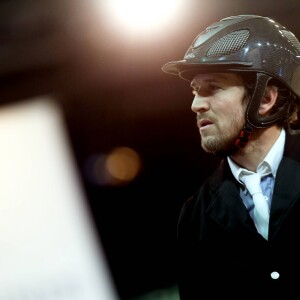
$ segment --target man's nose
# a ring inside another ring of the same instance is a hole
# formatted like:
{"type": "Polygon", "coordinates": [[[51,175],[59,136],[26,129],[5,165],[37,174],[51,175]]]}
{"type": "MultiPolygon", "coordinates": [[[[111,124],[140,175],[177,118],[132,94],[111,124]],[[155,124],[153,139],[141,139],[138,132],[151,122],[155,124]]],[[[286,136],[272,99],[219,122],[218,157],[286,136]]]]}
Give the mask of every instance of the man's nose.
{"type": "Polygon", "coordinates": [[[197,94],[196,94],[194,98],[191,106],[191,110],[196,113],[200,112],[204,112],[208,110],[209,110],[210,106],[209,100],[208,98],[210,97],[201,96],[197,94]]]}

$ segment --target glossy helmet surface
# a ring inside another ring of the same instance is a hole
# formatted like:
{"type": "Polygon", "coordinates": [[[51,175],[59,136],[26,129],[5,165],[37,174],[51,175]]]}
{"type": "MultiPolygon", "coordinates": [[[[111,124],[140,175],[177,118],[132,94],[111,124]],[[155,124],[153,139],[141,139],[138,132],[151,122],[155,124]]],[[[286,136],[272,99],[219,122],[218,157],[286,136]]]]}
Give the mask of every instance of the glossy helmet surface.
{"type": "Polygon", "coordinates": [[[256,87],[248,107],[247,114],[248,122],[255,127],[267,127],[285,116],[287,111],[280,111],[268,117],[260,118],[257,112],[262,95],[268,82],[271,78],[275,78],[291,91],[296,98],[300,98],[300,43],[293,33],[284,26],[269,18],[256,15],[239,15],[225,18],[213,24],[208,27],[196,37],[184,56],[183,60],[167,62],[162,69],[166,73],[178,75],[182,78],[190,81],[197,73],[218,72],[249,72],[258,74],[256,82],[256,87]]]}

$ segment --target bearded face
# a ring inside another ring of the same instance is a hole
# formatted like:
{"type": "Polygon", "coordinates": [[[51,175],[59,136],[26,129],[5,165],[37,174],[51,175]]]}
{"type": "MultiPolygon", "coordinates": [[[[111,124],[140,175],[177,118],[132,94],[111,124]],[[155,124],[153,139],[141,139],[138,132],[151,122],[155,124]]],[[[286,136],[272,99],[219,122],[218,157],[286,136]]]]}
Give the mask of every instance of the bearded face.
{"type": "Polygon", "coordinates": [[[192,111],[196,113],[197,123],[201,138],[201,145],[205,151],[215,154],[228,151],[239,136],[245,124],[245,115],[246,105],[244,100],[246,93],[243,80],[239,75],[230,73],[212,73],[210,74],[199,74],[195,76],[191,83],[195,97],[192,104],[192,111]]]}

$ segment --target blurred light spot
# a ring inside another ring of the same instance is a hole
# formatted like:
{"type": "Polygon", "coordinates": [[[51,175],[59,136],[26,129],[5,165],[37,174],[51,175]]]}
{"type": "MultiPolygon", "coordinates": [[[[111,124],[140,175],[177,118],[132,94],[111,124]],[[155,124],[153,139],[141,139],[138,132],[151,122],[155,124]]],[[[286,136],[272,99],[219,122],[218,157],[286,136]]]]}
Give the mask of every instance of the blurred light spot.
{"type": "Polygon", "coordinates": [[[170,22],[171,18],[175,18],[176,12],[180,12],[181,4],[183,4],[184,0],[125,0],[106,0],[105,2],[107,11],[112,17],[112,23],[118,23],[123,30],[125,28],[137,31],[153,30],[154,29],[160,30],[162,25],[170,22]]]}
{"type": "Polygon", "coordinates": [[[99,154],[91,156],[88,160],[85,166],[85,173],[91,183],[102,186],[114,186],[126,184],[130,182],[136,178],[139,173],[141,169],[141,161],[140,157],[137,152],[130,148],[126,147],[119,147],[114,149],[107,154],[99,154]]]}
{"type": "Polygon", "coordinates": [[[140,159],[138,154],[134,150],[127,147],[121,147],[113,150],[108,156],[106,162],[106,167],[109,174],[116,179],[122,182],[127,182],[131,181],[136,177],[139,172],[141,165],[140,159]]]}

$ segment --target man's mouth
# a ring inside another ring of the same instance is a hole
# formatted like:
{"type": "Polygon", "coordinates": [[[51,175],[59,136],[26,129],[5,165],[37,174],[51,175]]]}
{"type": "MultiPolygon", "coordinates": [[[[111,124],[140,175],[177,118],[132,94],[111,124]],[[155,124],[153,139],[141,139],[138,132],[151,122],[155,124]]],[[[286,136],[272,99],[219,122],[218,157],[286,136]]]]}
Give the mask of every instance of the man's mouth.
{"type": "Polygon", "coordinates": [[[197,124],[200,129],[212,124],[213,124],[213,122],[207,119],[201,119],[203,120],[199,120],[198,119],[197,124]]]}

